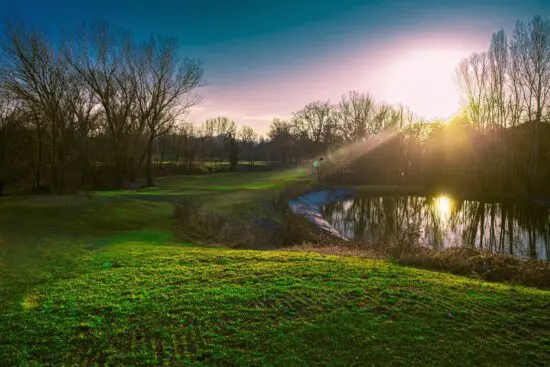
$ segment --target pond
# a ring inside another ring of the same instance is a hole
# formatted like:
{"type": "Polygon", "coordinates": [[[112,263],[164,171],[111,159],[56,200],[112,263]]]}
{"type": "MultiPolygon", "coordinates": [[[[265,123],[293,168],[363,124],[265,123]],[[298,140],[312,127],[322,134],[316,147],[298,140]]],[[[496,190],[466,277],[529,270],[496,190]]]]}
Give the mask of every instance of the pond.
{"type": "Polygon", "coordinates": [[[507,202],[487,202],[455,199],[448,195],[434,195],[429,197],[413,196],[360,196],[353,199],[334,202],[324,205],[322,211],[325,219],[346,238],[369,244],[381,244],[400,243],[407,239],[412,239],[416,243],[436,249],[460,246],[470,246],[494,252],[508,253],[524,259],[536,259],[549,260],[550,248],[550,208],[526,202],[511,201],[507,202]]]}

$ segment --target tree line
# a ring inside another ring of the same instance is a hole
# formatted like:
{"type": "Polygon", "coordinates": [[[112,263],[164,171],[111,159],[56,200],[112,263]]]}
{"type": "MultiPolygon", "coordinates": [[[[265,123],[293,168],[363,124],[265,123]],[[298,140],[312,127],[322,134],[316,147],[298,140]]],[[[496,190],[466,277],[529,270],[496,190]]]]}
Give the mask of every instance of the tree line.
{"type": "Polygon", "coordinates": [[[464,58],[457,67],[457,82],[463,98],[462,111],[450,121],[427,121],[407,108],[377,101],[367,92],[350,91],[333,104],[330,100],[309,103],[286,120],[274,118],[265,137],[222,116],[199,123],[189,122],[186,116],[190,108],[201,101],[196,92],[202,84],[203,69],[198,61],[180,56],[176,39],[158,35],[139,43],[128,33],[104,24],[88,26],[54,40],[20,24],[11,24],[4,29],[0,58],[0,193],[38,191],[60,192],[80,188],[120,187],[143,176],[151,186],[156,174],[195,173],[210,169],[236,170],[239,162],[248,161],[251,168],[258,161],[275,162],[281,166],[294,165],[323,156],[323,178],[365,184],[407,184],[475,191],[549,192],[550,177],[550,21],[535,15],[530,22],[518,22],[510,38],[502,29],[493,34],[487,51],[464,58]]]}
{"type": "Polygon", "coordinates": [[[295,113],[287,120],[275,118],[270,125],[266,136],[262,136],[248,126],[238,127],[236,123],[226,117],[217,117],[201,123],[184,122],[170,132],[158,140],[158,151],[162,161],[179,162],[189,168],[227,160],[231,163],[230,155],[233,150],[241,162],[248,162],[252,165],[260,161],[282,166],[296,166],[324,155],[333,146],[347,142],[360,141],[388,129],[400,129],[423,120],[409,109],[403,106],[397,106],[376,102],[370,94],[351,91],[341,97],[340,102],[333,104],[330,100],[311,102],[295,113]],[[231,149],[232,138],[236,148],[231,149]]]}

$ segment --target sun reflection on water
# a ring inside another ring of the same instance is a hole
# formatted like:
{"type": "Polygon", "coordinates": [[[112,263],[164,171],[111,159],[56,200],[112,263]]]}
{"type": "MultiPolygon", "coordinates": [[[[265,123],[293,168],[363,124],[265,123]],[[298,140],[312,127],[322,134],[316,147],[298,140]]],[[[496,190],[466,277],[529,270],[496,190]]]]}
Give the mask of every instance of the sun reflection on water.
{"type": "Polygon", "coordinates": [[[435,198],[435,208],[437,212],[437,213],[442,221],[447,221],[449,218],[451,214],[453,204],[452,200],[449,196],[445,195],[441,195],[435,198]]]}

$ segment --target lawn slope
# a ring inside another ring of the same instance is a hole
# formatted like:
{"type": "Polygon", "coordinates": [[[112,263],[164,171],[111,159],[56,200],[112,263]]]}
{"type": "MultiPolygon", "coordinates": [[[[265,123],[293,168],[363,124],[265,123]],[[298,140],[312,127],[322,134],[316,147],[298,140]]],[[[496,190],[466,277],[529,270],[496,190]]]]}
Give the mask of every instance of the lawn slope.
{"type": "Polygon", "coordinates": [[[299,176],[265,174],[217,176],[222,179],[210,185],[201,177],[159,180],[159,187],[137,193],[102,193],[91,197],[19,198],[0,201],[0,279],[2,287],[0,308],[0,365],[192,365],[361,366],[376,365],[411,366],[444,365],[545,366],[550,359],[550,292],[521,287],[487,283],[451,275],[404,267],[390,262],[289,251],[254,251],[198,247],[177,241],[175,225],[168,219],[171,210],[170,197],[186,194],[201,195],[214,210],[226,210],[235,205],[243,207],[263,203],[285,183],[299,176]]]}

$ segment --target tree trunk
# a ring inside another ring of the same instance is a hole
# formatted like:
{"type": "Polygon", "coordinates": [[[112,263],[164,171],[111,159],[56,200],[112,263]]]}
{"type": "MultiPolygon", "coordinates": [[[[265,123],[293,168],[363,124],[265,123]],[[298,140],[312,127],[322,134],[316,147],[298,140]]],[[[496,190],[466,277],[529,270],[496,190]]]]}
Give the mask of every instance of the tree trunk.
{"type": "Polygon", "coordinates": [[[187,157],[188,165],[189,170],[191,170],[193,166],[194,157],[195,151],[194,153],[194,148],[193,146],[189,146],[189,148],[186,152],[187,157]]]}
{"type": "Polygon", "coordinates": [[[229,168],[230,172],[235,172],[238,164],[238,147],[234,138],[230,139],[229,160],[229,168]]]}
{"type": "Polygon", "coordinates": [[[147,147],[146,169],[146,176],[147,182],[146,184],[148,187],[153,186],[152,163],[153,144],[154,138],[152,135],[149,139],[147,147]]]}
{"type": "MultiPolygon", "coordinates": [[[[533,149],[533,167],[531,180],[531,184],[529,188],[531,190],[533,190],[537,180],[539,167],[539,163],[540,141],[540,118],[536,118],[538,119],[534,122],[534,140],[535,138],[533,149]]],[[[537,116],[540,116],[540,112],[537,110],[537,116]]]]}
{"type": "Polygon", "coordinates": [[[36,168],[34,171],[35,186],[36,190],[39,190],[41,185],[41,172],[43,156],[43,150],[42,137],[41,128],[37,129],[37,157],[36,168]]]}

